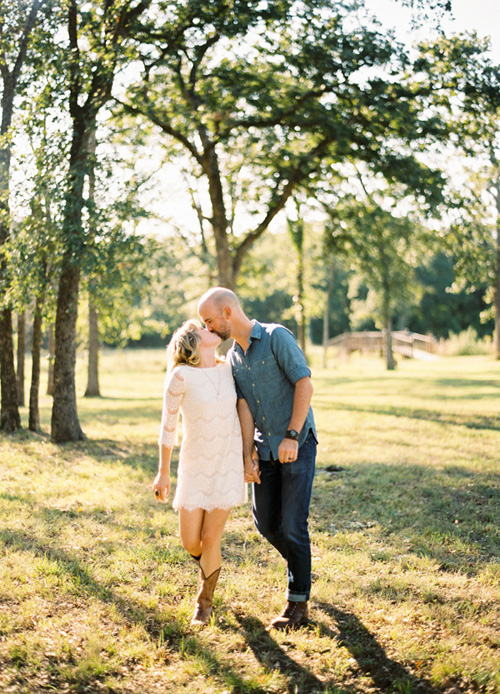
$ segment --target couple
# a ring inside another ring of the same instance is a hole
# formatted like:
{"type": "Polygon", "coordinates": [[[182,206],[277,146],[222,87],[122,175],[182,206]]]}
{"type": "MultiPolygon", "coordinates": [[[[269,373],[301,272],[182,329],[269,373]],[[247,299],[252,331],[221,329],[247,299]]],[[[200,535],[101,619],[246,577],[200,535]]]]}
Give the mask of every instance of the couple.
{"type": "Polygon", "coordinates": [[[168,364],[159,446],[159,471],[152,486],[158,500],[165,501],[170,489],[170,462],[180,409],[183,414],[183,438],[179,460],[177,487],[173,505],[178,511],[181,543],[199,564],[199,588],[192,625],[206,626],[211,613],[213,596],[221,566],[221,539],[231,508],[245,502],[246,482],[253,482],[253,512],[256,528],[279,552],[287,563],[288,586],[286,607],[269,627],[284,630],[307,624],[311,579],[311,555],[308,528],[308,517],[314,472],[317,441],[314,420],[310,403],[313,390],[310,369],[292,333],[282,326],[251,321],[245,315],[235,294],[226,288],[216,288],[204,293],[197,309],[205,328],[196,320],[187,321],[174,333],[167,350],[168,364]],[[215,351],[220,341],[235,338],[225,361],[218,361],[215,351]]]}

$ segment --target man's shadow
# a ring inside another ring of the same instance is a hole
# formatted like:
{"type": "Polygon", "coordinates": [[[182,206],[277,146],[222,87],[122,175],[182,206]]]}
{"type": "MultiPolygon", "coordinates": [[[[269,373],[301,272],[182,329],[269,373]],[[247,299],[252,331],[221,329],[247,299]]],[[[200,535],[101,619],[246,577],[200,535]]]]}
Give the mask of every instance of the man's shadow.
{"type": "Polygon", "coordinates": [[[337,645],[345,647],[356,661],[360,670],[371,678],[380,692],[399,691],[409,691],[421,694],[438,694],[438,690],[427,680],[412,673],[399,663],[389,658],[382,647],[354,613],[344,611],[327,603],[316,603],[316,607],[334,619],[338,632],[334,632],[325,625],[318,622],[321,632],[334,638],[337,645]]]}
{"type": "MultiPolygon", "coordinates": [[[[258,618],[233,613],[244,633],[246,642],[261,665],[268,669],[275,669],[287,678],[287,687],[286,691],[290,694],[313,694],[322,692],[326,689],[327,683],[320,680],[309,670],[291,658],[273,638],[272,633],[268,633],[263,623],[258,618]]],[[[335,691],[339,694],[356,694],[351,688],[342,688],[337,685],[335,691]]]]}

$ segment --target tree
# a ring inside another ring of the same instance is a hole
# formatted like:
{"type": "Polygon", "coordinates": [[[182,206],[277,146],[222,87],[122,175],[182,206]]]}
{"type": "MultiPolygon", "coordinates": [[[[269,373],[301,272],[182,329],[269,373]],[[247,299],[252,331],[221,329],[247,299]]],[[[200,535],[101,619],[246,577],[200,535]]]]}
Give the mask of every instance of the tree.
{"type": "Polygon", "coordinates": [[[416,70],[422,69],[419,79],[424,82],[433,74],[429,105],[448,127],[451,134],[448,144],[448,152],[454,155],[454,176],[458,183],[450,183],[448,194],[450,211],[445,221],[448,227],[445,241],[449,250],[456,258],[455,268],[458,276],[473,284],[478,281],[487,281],[491,285],[495,312],[496,356],[500,358],[500,237],[498,216],[500,207],[498,198],[500,109],[500,66],[493,64],[488,56],[489,40],[480,40],[475,34],[450,37],[442,37],[435,41],[424,42],[420,47],[420,56],[416,63],[416,70]],[[462,171],[457,173],[457,161],[462,161],[462,171]],[[474,160],[472,173],[466,170],[474,160]],[[481,177],[478,160],[482,163],[483,173],[481,177]],[[488,202],[485,195],[485,189],[490,191],[488,202]]]}
{"type": "Polygon", "coordinates": [[[67,27],[69,41],[66,52],[67,87],[69,95],[69,110],[72,132],[62,234],[63,248],[55,327],[54,395],[51,425],[51,437],[55,442],[72,441],[84,438],[77,415],[75,379],[76,343],[76,325],[81,266],[85,258],[87,239],[87,230],[83,221],[84,199],[84,183],[89,171],[90,153],[89,144],[91,136],[96,130],[99,111],[110,99],[117,66],[126,59],[126,45],[139,17],[150,5],[151,0],[110,0],[99,5],[78,6],[77,0],[68,0],[67,27]]]}
{"type": "Polygon", "coordinates": [[[22,118],[18,120],[19,139],[23,141],[23,156],[14,161],[22,172],[23,186],[18,186],[12,197],[13,209],[19,219],[13,228],[7,248],[10,260],[10,289],[13,303],[20,312],[33,305],[32,368],[29,404],[29,430],[39,431],[39,408],[40,366],[43,320],[52,320],[55,307],[55,288],[58,276],[61,247],[60,231],[62,216],[63,199],[61,191],[65,173],[65,156],[67,152],[67,140],[64,121],[58,110],[61,106],[57,93],[57,86],[49,71],[36,80],[37,89],[35,95],[27,95],[22,104],[22,118]]]}
{"type": "MultiPolygon", "coordinates": [[[[0,137],[0,289],[4,295],[8,286],[7,263],[2,248],[9,238],[10,228],[9,194],[10,190],[11,146],[11,130],[15,99],[22,88],[22,72],[25,67],[31,39],[44,0],[14,0],[10,2],[5,2],[0,9],[0,74],[2,82],[0,137]]],[[[12,309],[5,300],[0,303],[0,356],[1,402],[0,429],[7,432],[13,431],[20,427],[20,419],[13,347],[12,309]]]]}
{"type": "Polygon", "coordinates": [[[345,196],[334,209],[330,209],[330,222],[326,229],[326,246],[332,253],[345,255],[356,269],[365,277],[368,284],[376,293],[379,299],[380,321],[385,333],[385,353],[387,369],[392,370],[396,367],[392,347],[392,322],[395,308],[408,294],[413,273],[410,258],[410,250],[414,255],[419,243],[416,239],[420,227],[407,215],[398,215],[396,204],[391,208],[387,206],[392,196],[387,194],[370,194],[363,185],[366,197],[362,202],[355,196],[345,196]],[[377,202],[381,198],[384,202],[377,202]]]}
{"type": "Polygon", "coordinates": [[[219,283],[234,289],[246,253],[278,214],[296,189],[312,176],[322,176],[321,165],[339,167],[351,159],[368,163],[372,170],[404,178],[415,147],[430,134],[440,132],[440,123],[421,110],[413,86],[393,79],[398,70],[403,74],[407,56],[393,40],[371,28],[365,16],[355,22],[356,3],[339,2],[237,2],[206,8],[201,2],[187,2],[174,18],[163,4],[162,30],[146,24],[142,37],[143,80],[130,89],[123,106],[129,113],[146,116],[165,137],[168,146],[184,158],[189,157],[201,190],[197,212],[207,232],[208,246],[216,259],[219,283]],[[246,213],[244,223],[239,223],[239,212],[246,213]]]}

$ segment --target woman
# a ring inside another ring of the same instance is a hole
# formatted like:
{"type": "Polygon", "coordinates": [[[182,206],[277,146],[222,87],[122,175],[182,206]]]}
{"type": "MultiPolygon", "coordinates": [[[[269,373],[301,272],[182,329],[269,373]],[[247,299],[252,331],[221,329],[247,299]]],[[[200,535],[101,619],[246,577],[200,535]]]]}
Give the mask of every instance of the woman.
{"type": "Polygon", "coordinates": [[[241,430],[236,408],[236,393],[230,365],[216,359],[215,350],[222,340],[219,336],[203,328],[197,320],[189,320],[175,331],[167,350],[167,372],[159,447],[159,471],[153,483],[153,489],[158,500],[165,501],[170,489],[170,465],[172,449],[175,444],[179,412],[182,411],[183,437],[179,458],[176,494],[173,501],[173,508],[179,511],[180,538],[184,547],[199,564],[199,588],[192,625],[206,625],[211,613],[213,596],[221,568],[221,540],[224,527],[232,507],[245,501],[245,489],[241,430]]]}

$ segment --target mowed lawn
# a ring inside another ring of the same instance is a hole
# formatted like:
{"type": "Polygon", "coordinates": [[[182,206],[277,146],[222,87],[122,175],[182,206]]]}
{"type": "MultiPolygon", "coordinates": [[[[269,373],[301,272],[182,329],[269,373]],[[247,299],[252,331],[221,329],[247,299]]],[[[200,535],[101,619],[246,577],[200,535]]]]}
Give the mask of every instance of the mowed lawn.
{"type": "MultiPolygon", "coordinates": [[[[442,358],[434,362],[400,361],[396,372],[388,373],[376,358],[331,359],[329,370],[319,369],[320,353],[313,354],[314,404],[320,439],[310,524],[313,547],[313,584],[310,627],[287,634],[266,631],[266,625],[284,606],[285,564],[253,528],[250,505],[233,511],[224,540],[224,562],[210,626],[201,632],[189,627],[196,586],[196,568],[178,541],[177,518],[171,507],[157,504],[150,490],[157,464],[157,442],[164,371],[163,351],[106,352],[101,359],[101,399],[79,399],[79,412],[87,442],[57,446],[49,442],[50,398],[42,396],[43,435],[0,436],[0,692],[108,692],[125,693],[334,692],[352,694],[367,692],[500,692],[500,364],[487,357],[442,358]]],[[[85,390],[85,363],[78,360],[79,394],[85,390]]]]}

